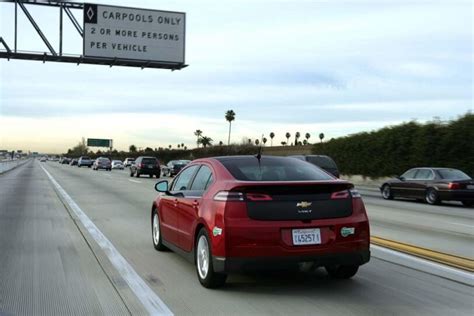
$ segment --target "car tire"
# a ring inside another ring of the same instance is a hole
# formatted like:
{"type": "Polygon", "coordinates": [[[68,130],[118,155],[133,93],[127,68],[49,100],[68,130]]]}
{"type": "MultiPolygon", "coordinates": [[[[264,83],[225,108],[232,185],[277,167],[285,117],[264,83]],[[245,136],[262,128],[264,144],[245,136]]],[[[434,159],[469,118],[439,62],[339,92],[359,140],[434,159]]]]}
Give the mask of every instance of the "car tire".
{"type": "Polygon", "coordinates": [[[130,172],[130,177],[133,177],[134,175],[133,171],[130,172]]]}
{"type": "Polygon", "coordinates": [[[197,237],[195,249],[195,263],[197,275],[200,283],[206,288],[216,288],[224,285],[227,277],[227,275],[222,273],[218,273],[214,272],[212,260],[212,253],[210,247],[210,241],[207,232],[205,228],[201,228],[197,237]]]}
{"type": "Polygon", "coordinates": [[[152,239],[155,250],[159,251],[163,251],[167,250],[167,247],[163,245],[162,239],[160,222],[159,215],[156,209],[153,210],[152,225],[152,239]]]}
{"type": "Polygon", "coordinates": [[[474,201],[462,201],[462,204],[466,207],[473,207],[474,205],[474,201]]]}
{"type": "Polygon", "coordinates": [[[330,277],[337,279],[349,279],[353,277],[358,271],[359,266],[357,265],[337,265],[333,266],[326,266],[325,268],[330,277]]]}
{"type": "Polygon", "coordinates": [[[149,178],[153,178],[153,174],[149,174],[149,178]]]}
{"type": "Polygon", "coordinates": [[[393,194],[389,185],[387,184],[385,184],[382,188],[382,197],[387,200],[392,200],[393,198],[393,194]]]}
{"type": "Polygon", "coordinates": [[[135,177],[138,178],[140,177],[140,174],[137,169],[135,172],[135,177]]]}
{"type": "Polygon", "coordinates": [[[425,196],[425,200],[428,204],[432,205],[436,205],[440,204],[441,201],[440,201],[438,192],[433,188],[428,188],[426,191],[425,196]]]}

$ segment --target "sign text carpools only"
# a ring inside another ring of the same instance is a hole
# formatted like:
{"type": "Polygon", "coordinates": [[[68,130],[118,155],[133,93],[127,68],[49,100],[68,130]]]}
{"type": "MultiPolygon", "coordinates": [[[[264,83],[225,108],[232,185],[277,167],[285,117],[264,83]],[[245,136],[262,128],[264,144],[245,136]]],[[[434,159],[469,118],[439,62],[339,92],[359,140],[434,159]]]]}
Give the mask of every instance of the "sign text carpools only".
{"type": "Polygon", "coordinates": [[[174,63],[184,63],[185,39],[185,13],[131,8],[90,4],[85,4],[84,9],[84,57],[100,57],[130,59],[148,61],[158,61],[174,63]]]}

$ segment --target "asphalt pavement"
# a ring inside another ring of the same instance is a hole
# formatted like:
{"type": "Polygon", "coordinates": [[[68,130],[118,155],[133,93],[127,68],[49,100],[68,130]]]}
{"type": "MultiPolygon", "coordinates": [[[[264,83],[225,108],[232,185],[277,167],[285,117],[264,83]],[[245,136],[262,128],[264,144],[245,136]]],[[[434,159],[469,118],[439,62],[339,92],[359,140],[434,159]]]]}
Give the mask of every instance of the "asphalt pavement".
{"type": "MultiPolygon", "coordinates": [[[[71,202],[78,207],[136,274],[137,281],[142,281],[175,315],[200,314],[279,315],[298,314],[341,315],[472,315],[474,308],[474,288],[460,283],[376,258],[364,265],[352,280],[331,280],[322,269],[306,273],[293,271],[287,272],[231,275],[226,286],[218,290],[203,289],[197,280],[194,266],[172,252],[157,253],[152,246],[150,226],[150,208],[156,193],[153,188],[156,179],[129,177],[127,170],[97,171],[49,162],[33,161],[0,176],[0,298],[0,314],[24,315],[51,314],[63,315],[130,314],[139,315],[147,313],[138,293],[114,262],[109,251],[90,234],[91,229],[70,206],[71,202]],[[57,186],[71,199],[66,201],[57,186]]],[[[390,232],[376,223],[387,217],[386,225],[398,221],[414,222],[413,216],[421,216],[420,224],[437,226],[446,220],[442,210],[428,211],[425,207],[412,202],[386,201],[374,197],[365,199],[371,221],[372,232],[390,232]],[[382,212],[401,214],[399,218],[392,218],[382,212]],[[436,217],[432,222],[427,222],[426,217],[436,217]]],[[[447,217],[454,222],[470,225],[471,217],[467,209],[456,209],[456,216],[447,217]]],[[[449,232],[437,238],[451,238],[458,235],[449,232]]],[[[434,237],[436,243],[443,243],[434,237]]]]}

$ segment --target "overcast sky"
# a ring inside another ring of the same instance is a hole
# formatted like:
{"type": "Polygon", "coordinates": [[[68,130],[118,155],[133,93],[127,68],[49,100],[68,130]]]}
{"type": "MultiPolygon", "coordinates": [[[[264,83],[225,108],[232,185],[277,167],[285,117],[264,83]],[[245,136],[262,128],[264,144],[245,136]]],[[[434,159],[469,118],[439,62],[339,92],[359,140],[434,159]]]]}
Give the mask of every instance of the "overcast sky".
{"type": "MultiPolygon", "coordinates": [[[[112,138],[117,149],[127,149],[129,145],[156,147],[185,143],[189,147],[195,147],[194,131],[199,128],[216,143],[227,140],[228,125],[223,115],[231,108],[237,113],[233,124],[232,141],[240,143],[243,137],[257,138],[275,131],[274,145],[284,141],[285,132],[311,133],[313,142],[321,131],[329,138],[375,129],[415,119],[422,122],[438,117],[444,120],[452,119],[473,109],[473,1],[380,1],[260,1],[256,0],[206,1],[187,0],[133,1],[108,0],[97,3],[186,12],[186,62],[190,66],[180,71],[113,67],[30,61],[0,60],[0,149],[17,149],[60,153],[75,145],[81,137],[112,138]]],[[[57,44],[58,12],[54,9],[29,6],[30,11],[46,34],[57,44]]],[[[20,12],[18,48],[24,50],[46,51],[45,47],[24,16],[20,12]]],[[[13,47],[13,4],[0,3],[0,34],[13,47]]],[[[68,23],[65,27],[65,52],[81,54],[82,40],[68,23]]]]}

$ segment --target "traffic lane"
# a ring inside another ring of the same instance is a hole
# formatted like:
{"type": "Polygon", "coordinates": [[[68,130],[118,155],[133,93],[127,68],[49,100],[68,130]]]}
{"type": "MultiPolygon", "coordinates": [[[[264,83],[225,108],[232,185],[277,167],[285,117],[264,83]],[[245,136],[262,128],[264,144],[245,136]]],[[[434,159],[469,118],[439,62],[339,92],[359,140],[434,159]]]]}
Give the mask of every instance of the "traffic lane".
{"type": "Polygon", "coordinates": [[[373,258],[370,263],[362,267],[359,273],[353,280],[345,281],[332,280],[320,269],[308,274],[289,272],[239,275],[231,275],[226,286],[219,290],[205,290],[198,282],[194,266],[173,252],[156,252],[153,248],[151,240],[150,217],[151,200],[156,194],[151,186],[133,185],[124,181],[112,181],[105,177],[92,177],[87,173],[78,174],[76,169],[48,168],[49,171],[110,240],[141,276],[176,314],[308,314],[317,311],[321,314],[353,314],[357,315],[402,314],[421,314],[440,315],[454,312],[458,314],[471,314],[473,306],[471,302],[472,288],[450,281],[373,258]]]}
{"type": "Polygon", "coordinates": [[[33,315],[38,313],[63,315],[70,314],[107,314],[128,315],[130,312],[102,270],[93,254],[53,189],[47,177],[33,160],[5,174],[0,176],[0,254],[0,314],[33,315]]]}

